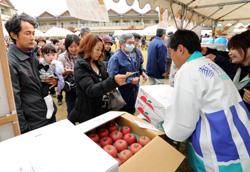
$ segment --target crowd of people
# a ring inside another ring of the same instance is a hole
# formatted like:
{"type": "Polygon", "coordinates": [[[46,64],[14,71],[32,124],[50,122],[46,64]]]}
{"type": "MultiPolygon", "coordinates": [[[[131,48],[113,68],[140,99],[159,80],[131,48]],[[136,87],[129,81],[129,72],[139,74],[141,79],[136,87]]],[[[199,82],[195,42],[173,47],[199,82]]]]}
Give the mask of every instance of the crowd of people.
{"type": "Polygon", "coordinates": [[[64,91],[67,108],[67,117],[73,124],[83,122],[109,111],[104,100],[105,94],[117,88],[126,103],[120,110],[135,114],[135,104],[140,84],[140,79],[144,80],[146,84],[164,84],[170,73],[170,65],[174,65],[178,71],[174,77],[174,90],[169,108],[164,119],[163,127],[166,134],[170,139],[177,141],[189,141],[189,156],[192,167],[197,171],[250,171],[250,126],[249,122],[250,118],[249,110],[250,106],[250,79],[249,75],[250,59],[250,30],[229,38],[228,47],[229,52],[202,47],[199,38],[193,31],[183,30],[178,30],[174,33],[167,34],[165,29],[157,29],[156,35],[148,45],[147,69],[143,68],[144,58],[138,43],[145,38],[137,34],[124,34],[119,37],[119,48],[113,53],[111,48],[114,43],[113,39],[108,35],[95,35],[87,28],[81,29],[80,35],[67,35],[63,41],[54,39],[49,42],[41,38],[36,40],[34,35],[37,24],[33,17],[23,14],[14,16],[4,24],[13,42],[8,48],[8,54],[12,84],[21,133],[24,133],[55,122],[57,108],[51,95],[56,94],[59,106],[62,101],[64,91]]]}

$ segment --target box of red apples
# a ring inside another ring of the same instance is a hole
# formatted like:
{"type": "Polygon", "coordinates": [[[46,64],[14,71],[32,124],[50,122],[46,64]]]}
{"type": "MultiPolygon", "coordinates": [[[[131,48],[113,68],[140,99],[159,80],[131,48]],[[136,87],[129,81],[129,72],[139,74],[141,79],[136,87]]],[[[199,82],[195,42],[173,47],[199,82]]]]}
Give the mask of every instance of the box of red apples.
{"type": "Polygon", "coordinates": [[[184,156],[169,144],[161,137],[164,133],[156,129],[147,123],[143,120],[133,115],[123,112],[119,112],[111,111],[95,118],[85,122],[77,126],[80,131],[85,133],[93,142],[93,144],[97,144],[105,151],[111,156],[116,159],[119,164],[119,171],[122,172],[140,171],[147,172],[157,171],[158,172],[175,171],[184,159],[184,156]]]}

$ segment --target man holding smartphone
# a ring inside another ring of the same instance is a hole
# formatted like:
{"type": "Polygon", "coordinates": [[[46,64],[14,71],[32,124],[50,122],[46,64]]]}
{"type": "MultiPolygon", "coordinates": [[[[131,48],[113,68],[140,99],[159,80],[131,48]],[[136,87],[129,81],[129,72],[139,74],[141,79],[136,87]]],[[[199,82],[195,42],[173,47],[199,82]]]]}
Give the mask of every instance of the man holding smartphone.
{"type": "Polygon", "coordinates": [[[117,74],[126,74],[127,76],[127,81],[126,79],[127,84],[118,87],[119,90],[126,104],[122,110],[123,110],[132,114],[135,112],[135,104],[138,92],[140,76],[141,74],[138,67],[140,65],[139,62],[135,56],[135,53],[133,53],[135,47],[134,42],[134,36],[131,34],[124,34],[119,37],[119,39],[120,47],[110,59],[108,63],[108,72],[110,76],[113,76],[117,74]]]}

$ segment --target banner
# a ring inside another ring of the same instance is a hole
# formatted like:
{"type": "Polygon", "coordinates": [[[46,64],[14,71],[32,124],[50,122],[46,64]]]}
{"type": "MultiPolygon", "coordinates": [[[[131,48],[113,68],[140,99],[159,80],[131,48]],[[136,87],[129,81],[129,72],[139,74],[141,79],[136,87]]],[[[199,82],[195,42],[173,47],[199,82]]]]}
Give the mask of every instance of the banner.
{"type": "Polygon", "coordinates": [[[103,1],[105,0],[66,0],[67,5],[71,16],[80,19],[90,21],[109,22],[109,19],[107,10],[105,5],[103,1]]]}

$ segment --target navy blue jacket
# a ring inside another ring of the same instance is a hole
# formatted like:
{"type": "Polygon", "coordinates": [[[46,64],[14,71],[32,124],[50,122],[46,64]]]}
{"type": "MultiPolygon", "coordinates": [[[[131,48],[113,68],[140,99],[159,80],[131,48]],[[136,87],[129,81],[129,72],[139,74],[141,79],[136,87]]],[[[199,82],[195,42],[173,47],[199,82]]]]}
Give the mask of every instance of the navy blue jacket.
{"type": "Polygon", "coordinates": [[[164,43],[164,42],[160,37],[156,36],[149,44],[148,51],[148,55],[147,68],[146,68],[148,76],[159,79],[163,79],[164,77],[162,76],[166,71],[167,50],[167,49],[164,43]]]}
{"type": "MultiPolygon", "coordinates": [[[[140,67],[140,63],[137,59],[134,52],[129,55],[129,57],[120,49],[115,52],[115,53],[110,59],[108,63],[108,70],[109,76],[113,76],[117,74],[125,74],[128,72],[139,72],[140,67]]],[[[125,106],[123,110],[129,112],[129,113],[133,113],[135,112],[135,108],[134,107],[138,91],[138,85],[131,84],[132,77],[127,80],[127,84],[124,85],[119,87],[118,88],[123,98],[127,105],[125,106]]]]}

